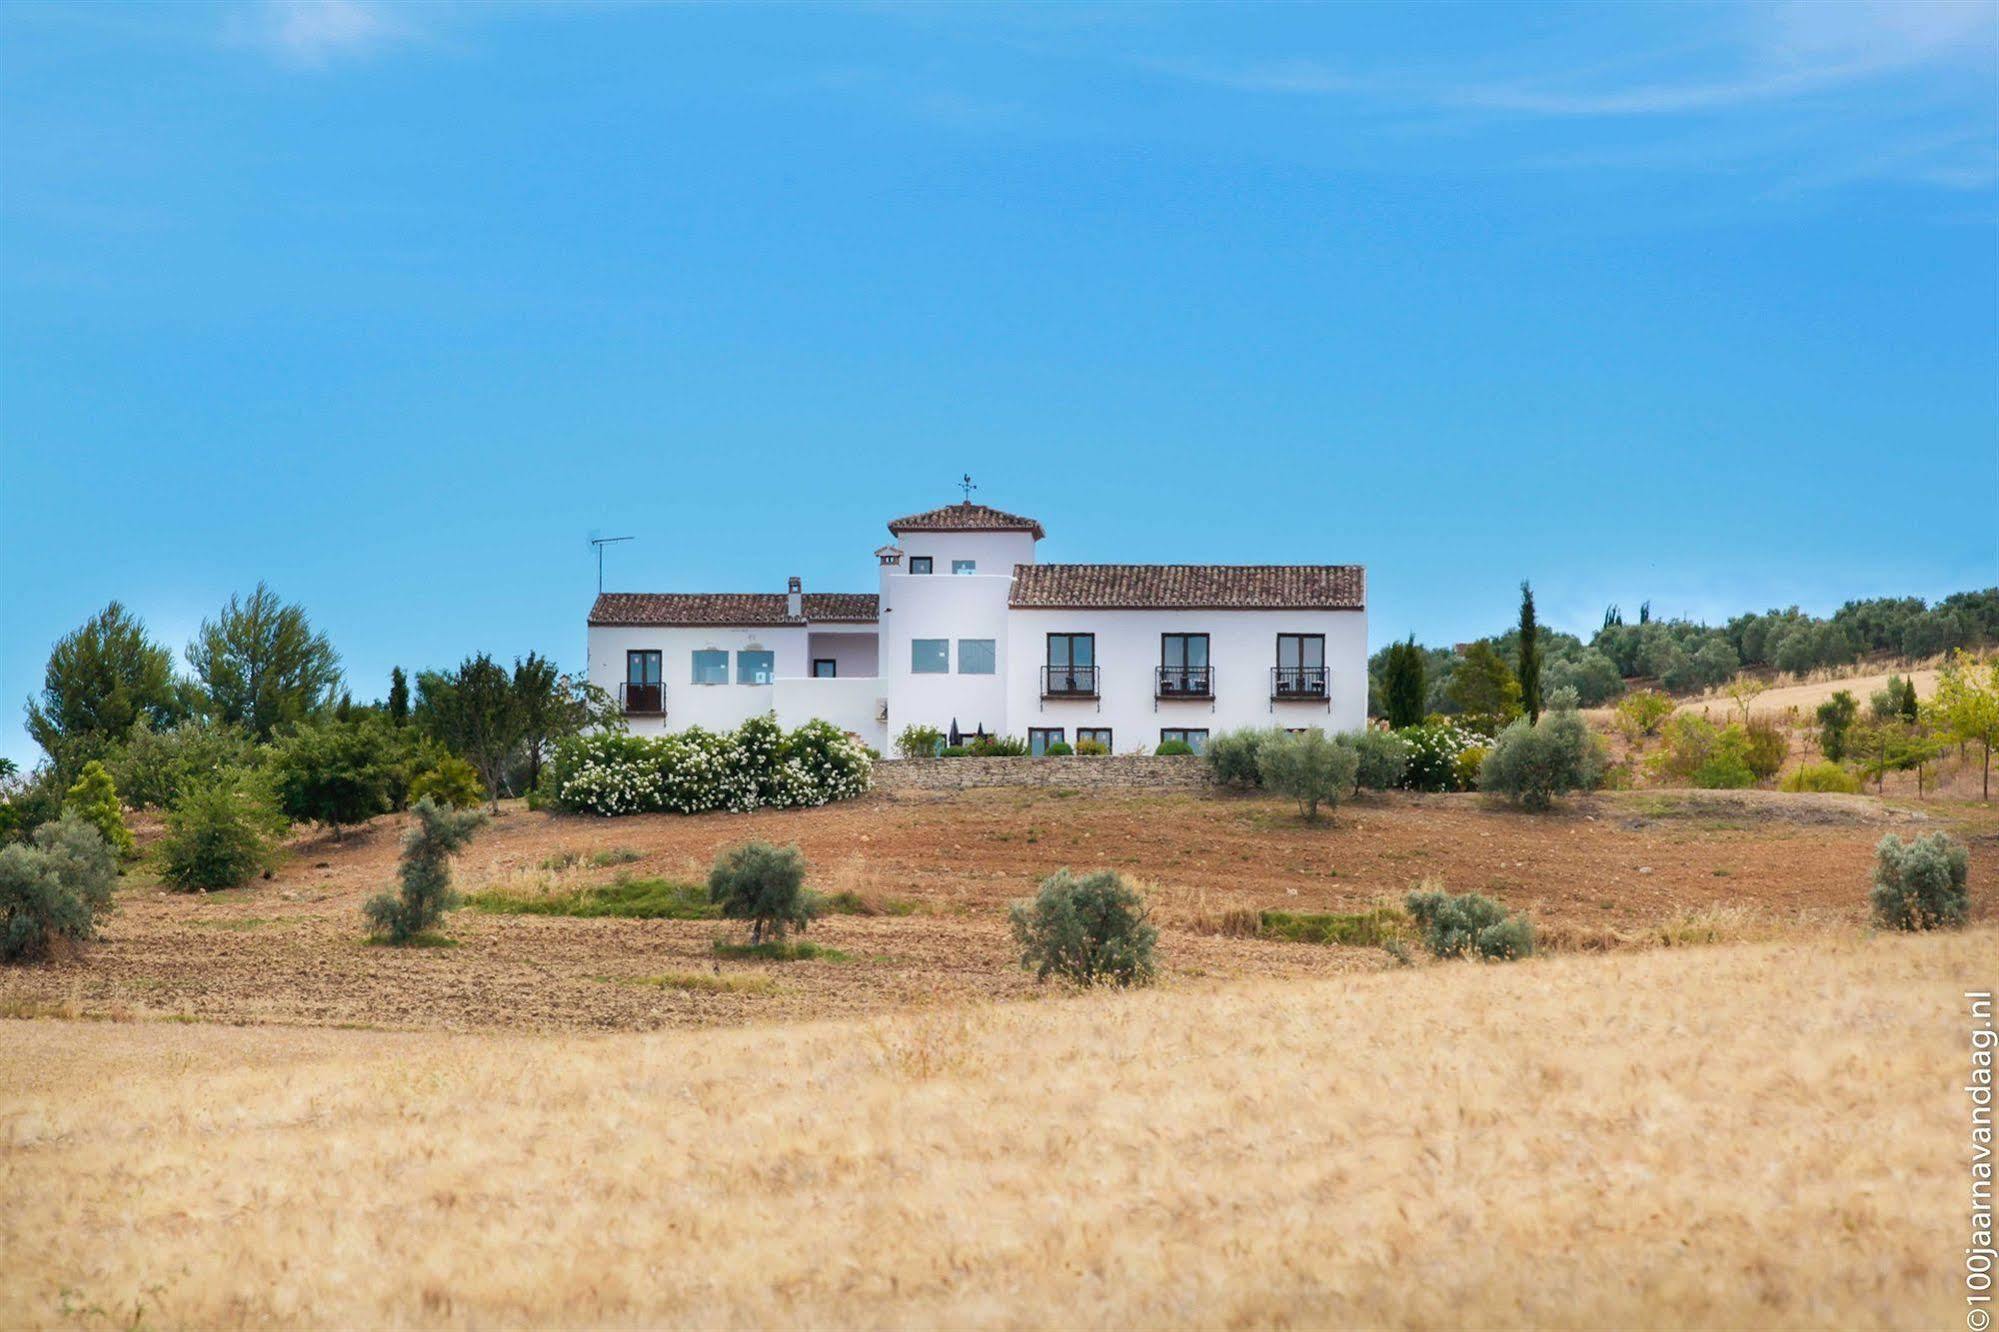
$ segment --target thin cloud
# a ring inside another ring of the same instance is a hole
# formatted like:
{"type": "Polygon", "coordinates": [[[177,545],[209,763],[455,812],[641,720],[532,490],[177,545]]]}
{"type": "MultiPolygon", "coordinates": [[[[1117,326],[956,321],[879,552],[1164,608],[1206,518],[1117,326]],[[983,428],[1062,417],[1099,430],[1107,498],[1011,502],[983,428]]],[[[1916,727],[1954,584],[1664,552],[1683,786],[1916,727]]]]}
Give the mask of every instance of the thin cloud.
{"type": "Polygon", "coordinates": [[[341,60],[365,57],[416,39],[419,31],[402,16],[368,0],[265,0],[253,10],[236,15],[224,33],[226,41],[259,50],[281,63],[297,67],[319,67],[341,60]]]}
{"type": "Polygon", "coordinates": [[[1141,63],[1159,72],[1244,92],[1313,97],[1379,97],[1405,103],[1562,117],[1672,115],[1781,101],[1941,64],[1987,62],[1999,44],[1999,27],[1989,6],[1940,1],[1928,3],[1785,6],[1736,29],[1724,45],[1736,70],[1723,74],[1612,85],[1574,85],[1559,76],[1532,74],[1488,81],[1356,71],[1304,58],[1229,66],[1155,59],[1141,63]]]}
{"type": "Polygon", "coordinates": [[[1892,4],[1791,4],[1768,10],[1751,10],[1733,34],[1737,68],[1724,76],[1652,82],[1625,87],[1561,88],[1549,80],[1461,88],[1443,95],[1460,105],[1555,116],[1638,116],[1698,113],[1787,100],[1968,59],[1987,62],[1999,37],[1989,6],[1952,0],[1899,0],[1892,4]]]}

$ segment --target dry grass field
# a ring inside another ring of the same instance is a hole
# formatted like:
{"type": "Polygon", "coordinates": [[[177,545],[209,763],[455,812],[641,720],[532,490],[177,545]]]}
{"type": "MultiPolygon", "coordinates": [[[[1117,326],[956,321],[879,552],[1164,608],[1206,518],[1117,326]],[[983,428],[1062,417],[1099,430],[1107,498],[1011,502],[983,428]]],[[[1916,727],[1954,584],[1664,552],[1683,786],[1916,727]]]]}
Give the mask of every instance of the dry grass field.
{"type": "MultiPolygon", "coordinates": [[[[1121,869],[1146,884],[1163,937],[1164,982],[1173,986],[1355,974],[1392,965],[1382,951],[1231,937],[1220,931],[1230,911],[1352,912],[1399,901],[1419,879],[1491,895],[1531,913],[1549,947],[1571,950],[1647,946],[1665,939],[1782,937],[1861,928],[1873,846],[1883,833],[1949,825],[1972,842],[1974,883],[1999,879],[1999,816],[1964,805],[1901,806],[1868,798],[1747,792],[1637,792],[1600,796],[1539,817],[1493,807],[1478,796],[1376,796],[1345,807],[1331,824],[1304,825],[1287,803],[1259,798],[998,791],[896,800],[875,797],[814,810],[692,817],[559,818],[510,806],[458,862],[461,887],[586,888],[627,875],[699,883],[718,849],[752,835],[801,843],[816,887],[882,914],[828,916],[809,935],[846,959],[775,963],[716,958],[723,923],[455,913],[447,928],[455,948],[397,950],[363,945],[360,903],[391,881],[402,819],[385,818],[342,839],[305,838],[272,881],[208,897],[161,892],[142,866],[131,872],[99,944],[61,965],[0,970],[0,1012],[458,1030],[633,1030],[832,1017],[1040,993],[1015,964],[1004,909],[1057,867],[1121,869]]],[[[1999,919],[1982,897],[1976,919],[1999,919]]]]}
{"type": "Polygon", "coordinates": [[[391,879],[402,819],[299,842],[271,880],[207,898],[162,892],[142,862],[127,875],[101,941],[58,963],[1,972],[0,1091],[0,1327],[291,1326],[1899,1326],[1939,1324],[1954,1306],[1962,1190],[1963,988],[1999,982],[1999,815],[1979,806],[1753,792],[1607,793],[1534,817],[1468,797],[1368,797],[1319,826],[1262,797],[979,791],[734,816],[573,819],[508,808],[457,863],[460,886],[535,896],[639,879],[697,882],[718,849],[754,835],[802,845],[817,889],[851,904],[810,931],[838,957],[778,963],[718,957],[723,921],[454,913],[447,947],[394,950],[362,943],[359,903],[391,879]],[[1120,868],[1145,884],[1162,931],[1158,990],[1077,995],[1037,985],[1015,965],[1003,910],[1057,866],[1120,868]],[[1394,901],[1423,878],[1532,912],[1546,952],[1516,965],[1397,964],[1381,949],[1238,937],[1223,926],[1248,911],[1350,912],[1394,901]],[[1883,938],[1865,928],[1864,890],[1878,837],[1948,826],[1972,846],[1973,929],[1951,937],[1883,938]]]}
{"type": "Polygon", "coordinates": [[[1542,958],[1508,966],[1452,964],[1325,980],[1084,996],[830,1022],[580,1038],[106,1022],[10,1022],[0,1049],[0,1325],[77,1326],[1570,1326],[1941,1327],[1960,1315],[1966,1042],[1959,991],[1999,980],[1993,930],[1943,937],[1882,937],[1542,958]]]}

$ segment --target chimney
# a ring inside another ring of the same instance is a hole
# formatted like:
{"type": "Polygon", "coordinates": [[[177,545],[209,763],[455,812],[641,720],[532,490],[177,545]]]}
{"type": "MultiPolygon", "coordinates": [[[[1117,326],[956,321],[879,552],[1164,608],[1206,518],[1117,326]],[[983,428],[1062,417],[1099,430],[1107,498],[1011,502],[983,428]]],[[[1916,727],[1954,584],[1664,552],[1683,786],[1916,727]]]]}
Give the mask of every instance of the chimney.
{"type": "Polygon", "coordinates": [[[788,580],[786,600],[786,613],[789,618],[797,619],[802,617],[802,582],[799,576],[791,576],[788,580]]]}

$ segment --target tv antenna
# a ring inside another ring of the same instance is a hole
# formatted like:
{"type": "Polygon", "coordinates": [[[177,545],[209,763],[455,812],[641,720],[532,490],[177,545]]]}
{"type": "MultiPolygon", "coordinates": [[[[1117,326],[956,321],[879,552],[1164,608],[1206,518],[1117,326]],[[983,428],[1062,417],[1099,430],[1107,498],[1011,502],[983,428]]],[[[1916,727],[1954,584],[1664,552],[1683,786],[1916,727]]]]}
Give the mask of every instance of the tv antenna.
{"type": "Polygon", "coordinates": [[[971,492],[977,488],[970,474],[965,472],[958,483],[963,493],[964,501],[968,503],[971,492]]]}
{"type": "Polygon", "coordinates": [[[621,536],[608,538],[594,537],[590,539],[590,543],[596,550],[598,570],[597,591],[601,595],[603,591],[603,565],[604,547],[609,544],[634,540],[633,536],[621,536]]]}

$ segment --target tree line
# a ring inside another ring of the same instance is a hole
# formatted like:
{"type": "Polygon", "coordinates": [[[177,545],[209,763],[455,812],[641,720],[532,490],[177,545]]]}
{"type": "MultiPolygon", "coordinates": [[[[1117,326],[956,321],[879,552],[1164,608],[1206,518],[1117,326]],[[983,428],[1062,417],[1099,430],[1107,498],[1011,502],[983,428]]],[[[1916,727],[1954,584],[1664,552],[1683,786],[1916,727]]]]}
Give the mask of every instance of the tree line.
{"type": "Polygon", "coordinates": [[[240,881],[285,823],[310,822],[337,829],[429,797],[458,808],[533,790],[557,741],[619,720],[613,700],[535,652],[506,665],[485,652],[467,657],[454,669],[419,672],[413,683],[400,666],[391,671],[383,697],[356,702],[334,647],[303,610],[261,583],[247,596],[234,596],[192,636],[177,671],[173,654],[124,606],[114,601],[53,645],[40,690],[26,705],[27,729],[45,756],[31,774],[0,766],[0,841],[22,839],[69,808],[157,807],[169,812],[169,853],[181,824],[203,831],[191,859],[220,856],[224,870],[189,866],[182,887],[215,887],[217,874],[240,881]]]}
{"type": "MultiPolygon", "coordinates": [[[[1871,654],[1920,659],[1999,644],[1999,587],[1953,594],[1932,604],[1916,597],[1852,600],[1827,617],[1814,617],[1795,607],[1738,615],[1719,627],[1685,619],[1655,619],[1647,602],[1628,623],[1620,606],[1607,607],[1600,628],[1587,640],[1534,623],[1528,653],[1535,685],[1543,695],[1564,687],[1575,689],[1582,706],[1597,706],[1618,698],[1632,679],[1653,679],[1670,692],[1683,693],[1722,686],[1745,668],[1799,673],[1850,665],[1871,654]]],[[[1370,711],[1403,726],[1391,702],[1391,678],[1399,679],[1403,714],[1412,704],[1410,681],[1420,676],[1421,699],[1414,716],[1487,713],[1505,688],[1493,668],[1495,661],[1517,675],[1522,662],[1520,626],[1457,648],[1419,645],[1412,638],[1380,649],[1370,660],[1370,711]]]]}

